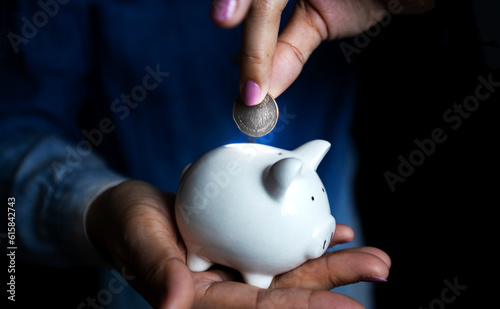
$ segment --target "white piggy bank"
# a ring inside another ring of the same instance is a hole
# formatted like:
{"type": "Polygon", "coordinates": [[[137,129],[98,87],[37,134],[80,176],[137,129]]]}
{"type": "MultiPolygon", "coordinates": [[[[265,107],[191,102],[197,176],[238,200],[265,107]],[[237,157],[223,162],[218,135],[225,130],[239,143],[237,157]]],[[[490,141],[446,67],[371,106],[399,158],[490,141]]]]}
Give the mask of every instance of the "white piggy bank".
{"type": "Polygon", "coordinates": [[[274,276],[292,269],[311,259],[321,256],[326,250],[335,230],[335,220],[331,214],[327,195],[324,187],[315,170],[330,147],[330,143],[322,140],[314,140],[303,145],[293,151],[289,151],[258,144],[232,144],[220,147],[210,151],[183,170],[175,204],[175,213],[178,226],[187,247],[187,265],[193,271],[205,271],[214,263],[225,265],[240,271],[245,281],[249,284],[263,288],[268,288],[274,276]]]}

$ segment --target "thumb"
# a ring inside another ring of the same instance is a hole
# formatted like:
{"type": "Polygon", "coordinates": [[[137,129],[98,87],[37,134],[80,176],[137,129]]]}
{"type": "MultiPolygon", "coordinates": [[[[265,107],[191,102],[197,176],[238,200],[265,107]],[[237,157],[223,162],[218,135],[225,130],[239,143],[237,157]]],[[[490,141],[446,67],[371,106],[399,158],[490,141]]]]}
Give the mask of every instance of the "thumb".
{"type": "Polygon", "coordinates": [[[100,222],[101,229],[95,238],[103,240],[103,246],[110,256],[115,267],[126,267],[137,273],[136,278],[129,284],[136,290],[151,304],[155,307],[162,303],[161,308],[190,308],[194,295],[194,281],[191,273],[185,264],[185,256],[179,238],[175,223],[175,217],[173,208],[175,196],[161,191],[152,185],[139,181],[128,181],[111,189],[103,202],[95,207],[95,211],[90,214],[92,218],[100,222]]]}
{"type": "Polygon", "coordinates": [[[161,302],[160,309],[181,309],[185,308],[187,309],[192,307],[194,296],[194,281],[190,271],[182,260],[176,259],[169,259],[165,267],[165,279],[164,283],[165,287],[165,294],[161,302]]]}

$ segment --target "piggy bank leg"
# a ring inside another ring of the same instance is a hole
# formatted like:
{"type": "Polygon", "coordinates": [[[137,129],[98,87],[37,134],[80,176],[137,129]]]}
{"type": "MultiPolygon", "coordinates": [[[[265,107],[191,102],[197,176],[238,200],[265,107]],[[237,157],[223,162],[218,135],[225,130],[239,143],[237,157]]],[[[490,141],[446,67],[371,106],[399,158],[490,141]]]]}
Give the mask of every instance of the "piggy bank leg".
{"type": "Polygon", "coordinates": [[[263,274],[249,273],[242,273],[243,278],[245,282],[251,285],[259,287],[265,289],[269,288],[270,285],[274,277],[275,276],[263,274]]]}
{"type": "Polygon", "coordinates": [[[188,253],[187,261],[187,265],[190,270],[194,272],[198,272],[205,271],[210,268],[213,264],[213,263],[203,257],[201,257],[195,254],[188,253]]]}

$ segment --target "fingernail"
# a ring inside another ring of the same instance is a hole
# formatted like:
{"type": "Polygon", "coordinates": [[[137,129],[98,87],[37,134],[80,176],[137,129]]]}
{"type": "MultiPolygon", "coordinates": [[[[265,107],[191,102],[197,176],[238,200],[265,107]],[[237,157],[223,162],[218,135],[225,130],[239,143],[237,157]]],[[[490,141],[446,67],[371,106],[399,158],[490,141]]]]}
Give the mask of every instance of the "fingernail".
{"type": "Polygon", "coordinates": [[[360,279],[360,281],[365,282],[387,282],[387,279],[385,278],[380,277],[376,276],[365,276],[360,279]]]}
{"type": "Polygon", "coordinates": [[[231,18],[236,8],[237,4],[237,0],[213,0],[212,3],[210,11],[211,16],[214,20],[222,22],[226,21],[231,18]]]}
{"type": "Polygon", "coordinates": [[[251,106],[255,105],[259,103],[258,100],[260,96],[260,89],[259,85],[252,81],[246,81],[243,86],[241,93],[241,97],[243,101],[246,105],[251,106]]]}

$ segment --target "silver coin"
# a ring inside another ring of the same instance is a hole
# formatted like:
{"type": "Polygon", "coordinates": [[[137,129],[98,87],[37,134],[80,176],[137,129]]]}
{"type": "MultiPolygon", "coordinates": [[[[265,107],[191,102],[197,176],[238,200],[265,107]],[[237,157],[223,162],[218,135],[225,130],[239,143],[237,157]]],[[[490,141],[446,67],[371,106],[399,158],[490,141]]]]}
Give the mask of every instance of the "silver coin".
{"type": "Polygon", "coordinates": [[[234,121],[239,130],[246,135],[253,137],[260,137],[269,133],[273,130],[277,123],[279,115],[278,107],[274,99],[271,95],[267,94],[264,100],[259,104],[252,106],[247,106],[243,101],[240,96],[237,97],[234,103],[232,112],[234,121]]]}

